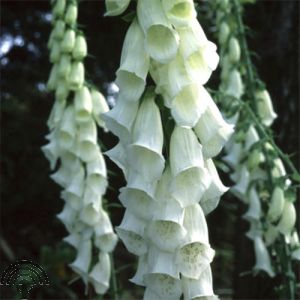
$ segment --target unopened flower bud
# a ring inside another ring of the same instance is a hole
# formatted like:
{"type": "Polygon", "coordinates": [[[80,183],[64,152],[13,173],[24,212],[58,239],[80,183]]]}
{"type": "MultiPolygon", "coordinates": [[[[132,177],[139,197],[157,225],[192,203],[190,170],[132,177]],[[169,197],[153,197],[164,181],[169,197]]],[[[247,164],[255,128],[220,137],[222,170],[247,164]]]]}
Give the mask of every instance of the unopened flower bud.
{"type": "Polygon", "coordinates": [[[62,55],[59,63],[58,70],[58,76],[63,77],[61,78],[65,78],[70,74],[71,66],[71,57],[69,55],[65,54],[63,55],[62,55]]]}
{"type": "Polygon", "coordinates": [[[74,25],[74,24],[76,21],[78,14],[78,9],[76,5],[72,4],[70,4],[67,8],[67,10],[65,16],[65,22],[69,25],[74,25]]]}
{"type": "Polygon", "coordinates": [[[65,32],[61,45],[61,51],[63,52],[67,52],[67,53],[72,51],[74,47],[75,43],[75,34],[74,30],[70,29],[69,29],[65,32]]]}
{"type": "Polygon", "coordinates": [[[285,198],[284,197],[284,193],[283,189],[279,187],[275,187],[275,188],[272,194],[271,201],[267,215],[267,218],[272,222],[274,222],[279,219],[283,211],[285,198]]]}
{"type": "Polygon", "coordinates": [[[72,55],[75,60],[82,60],[87,54],[87,46],[85,38],[81,35],[77,35],[75,40],[75,44],[73,50],[72,55]]]}
{"type": "Polygon", "coordinates": [[[64,35],[65,29],[65,23],[61,20],[57,20],[55,23],[55,25],[53,31],[53,37],[57,39],[62,39],[64,35]]]}
{"type": "Polygon", "coordinates": [[[225,44],[229,35],[230,29],[228,25],[226,24],[228,23],[222,22],[220,26],[219,36],[219,40],[220,44],[225,44]]]}
{"type": "Polygon", "coordinates": [[[72,65],[69,78],[68,77],[68,82],[71,90],[77,90],[82,87],[82,86],[84,82],[84,67],[82,63],[80,62],[74,62],[72,65]]]}
{"type": "Polygon", "coordinates": [[[240,60],[241,49],[240,51],[240,46],[237,39],[233,37],[232,37],[229,42],[229,57],[232,63],[237,62],[240,60]]]}
{"type": "Polygon", "coordinates": [[[272,101],[268,92],[266,91],[268,90],[264,90],[257,93],[257,97],[259,100],[257,106],[258,104],[258,113],[264,125],[269,126],[273,123],[274,120],[277,116],[273,109],[272,101]]]}
{"type": "Polygon", "coordinates": [[[294,227],[296,220],[296,211],[293,203],[289,201],[286,200],[284,206],[282,214],[280,221],[278,225],[278,229],[282,234],[286,235],[290,234],[291,231],[294,227]]]}

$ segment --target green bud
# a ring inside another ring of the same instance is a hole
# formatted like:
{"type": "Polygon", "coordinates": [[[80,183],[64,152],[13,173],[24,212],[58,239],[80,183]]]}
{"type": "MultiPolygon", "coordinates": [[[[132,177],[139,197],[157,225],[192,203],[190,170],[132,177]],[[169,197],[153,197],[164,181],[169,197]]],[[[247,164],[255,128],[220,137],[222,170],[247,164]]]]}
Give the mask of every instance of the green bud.
{"type": "Polygon", "coordinates": [[[251,152],[247,162],[249,170],[254,169],[263,161],[264,161],[264,157],[262,153],[257,149],[256,149],[251,152]]]}
{"type": "Polygon", "coordinates": [[[76,90],[80,89],[83,85],[84,81],[84,67],[82,63],[83,62],[74,62],[72,65],[70,75],[68,79],[69,87],[72,90],[76,90]]]}
{"type": "Polygon", "coordinates": [[[51,49],[55,40],[54,35],[55,31],[54,33],[54,30],[52,30],[49,37],[47,45],[48,50],[49,49],[51,49]]]}
{"type": "Polygon", "coordinates": [[[56,17],[61,17],[63,16],[66,5],[66,0],[57,0],[53,9],[53,15],[56,17]]]}
{"type": "Polygon", "coordinates": [[[68,4],[67,10],[65,16],[65,22],[70,25],[74,25],[77,19],[78,13],[78,9],[76,5],[72,4],[70,4],[69,6],[68,4]]]}
{"type": "Polygon", "coordinates": [[[65,23],[61,20],[57,20],[55,23],[53,31],[53,37],[57,39],[62,39],[64,35],[65,29],[65,23]]]}
{"type": "Polygon", "coordinates": [[[237,39],[233,37],[231,37],[229,43],[229,57],[232,63],[233,62],[238,62],[240,59],[241,49],[240,51],[240,46],[237,39]]]}
{"type": "Polygon", "coordinates": [[[58,71],[58,76],[65,78],[69,75],[71,68],[71,57],[69,55],[65,54],[64,53],[61,57],[59,64],[58,71]]]}
{"type": "Polygon", "coordinates": [[[74,46],[72,54],[74,59],[77,60],[82,60],[87,54],[87,44],[85,39],[84,36],[80,35],[77,35],[75,41],[75,46],[74,46]]]}
{"type": "Polygon", "coordinates": [[[60,81],[57,86],[55,94],[55,96],[58,101],[62,101],[66,100],[67,97],[69,92],[68,86],[66,82],[62,81],[60,81]]]}
{"type": "Polygon", "coordinates": [[[58,64],[54,64],[52,67],[51,71],[50,72],[49,78],[47,82],[47,88],[49,91],[54,90],[55,90],[56,86],[57,86],[58,76],[58,64]]]}
{"type": "Polygon", "coordinates": [[[59,61],[60,57],[60,51],[61,53],[60,49],[61,51],[60,43],[58,41],[54,41],[52,47],[51,46],[50,57],[50,61],[51,63],[55,63],[59,61]]]}
{"type": "Polygon", "coordinates": [[[61,50],[62,52],[66,52],[68,53],[72,51],[74,47],[75,43],[75,34],[74,30],[70,29],[69,29],[65,32],[61,45],[61,50]]]}

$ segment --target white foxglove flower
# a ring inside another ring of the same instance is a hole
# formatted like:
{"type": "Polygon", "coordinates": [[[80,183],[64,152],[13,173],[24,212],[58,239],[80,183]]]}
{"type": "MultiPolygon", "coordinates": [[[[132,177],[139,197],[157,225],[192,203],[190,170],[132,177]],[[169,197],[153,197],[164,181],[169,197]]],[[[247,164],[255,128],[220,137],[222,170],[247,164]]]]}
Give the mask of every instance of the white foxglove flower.
{"type": "Polygon", "coordinates": [[[55,63],[59,62],[59,61],[61,54],[61,47],[60,42],[59,42],[55,40],[53,43],[52,47],[51,47],[49,59],[51,63],[55,63]]]}
{"type": "Polygon", "coordinates": [[[261,205],[259,197],[255,188],[253,187],[252,187],[249,192],[249,207],[247,211],[243,216],[243,218],[249,221],[259,221],[261,217],[262,213],[261,205]]]}
{"type": "Polygon", "coordinates": [[[47,89],[50,91],[55,90],[58,82],[58,64],[54,64],[51,69],[48,81],[47,82],[47,89]]]}
{"type": "Polygon", "coordinates": [[[84,176],[85,178],[84,170],[83,166],[80,166],[76,171],[76,172],[72,178],[72,179],[69,185],[66,189],[67,192],[70,193],[74,194],[79,197],[81,197],[83,196],[84,188],[84,176]]]}
{"type": "Polygon", "coordinates": [[[275,187],[272,194],[271,201],[268,212],[267,213],[267,219],[268,219],[272,222],[273,222],[277,221],[282,214],[284,208],[284,204],[285,200],[284,193],[283,189],[279,187],[275,187]]]}
{"type": "Polygon", "coordinates": [[[120,189],[121,193],[120,192],[119,198],[124,207],[128,209],[128,211],[141,218],[145,220],[151,220],[153,216],[154,208],[154,199],[144,191],[139,189],[126,187],[120,189]]]}
{"type": "Polygon", "coordinates": [[[131,134],[132,126],[136,117],[137,112],[138,108],[138,102],[129,102],[119,97],[116,104],[110,111],[103,115],[103,118],[108,129],[121,140],[123,144],[128,144],[131,140],[131,134]]]}
{"type": "Polygon", "coordinates": [[[270,277],[274,277],[276,275],[275,274],[272,268],[271,263],[270,257],[267,249],[261,237],[260,236],[256,236],[254,240],[254,247],[255,251],[256,263],[254,267],[254,270],[261,270],[266,272],[270,277]]]}
{"type": "Polygon", "coordinates": [[[211,182],[208,188],[205,192],[203,196],[200,201],[201,208],[203,209],[205,216],[216,208],[220,200],[220,198],[229,188],[225,187],[222,183],[220,179],[216,168],[212,160],[208,159],[205,163],[208,171],[211,178],[211,182]]]}
{"type": "Polygon", "coordinates": [[[69,90],[67,82],[63,81],[59,81],[56,86],[55,97],[57,100],[58,101],[64,101],[66,100],[69,93],[69,90]]]}
{"type": "Polygon", "coordinates": [[[79,126],[78,132],[79,150],[80,157],[83,161],[88,162],[93,160],[96,159],[98,154],[99,150],[97,142],[97,130],[96,125],[91,119],[90,121],[82,123],[79,126]]]}
{"type": "Polygon", "coordinates": [[[214,102],[211,98],[207,92],[206,102],[207,100],[207,106],[205,111],[201,116],[194,129],[201,142],[203,146],[203,154],[205,158],[210,158],[216,156],[221,150],[232,134],[234,126],[232,124],[228,124],[223,118],[218,108],[214,102]]]}
{"type": "Polygon", "coordinates": [[[127,8],[130,2],[130,0],[107,0],[105,1],[106,11],[105,16],[116,16],[122,14],[127,8]]]}
{"type": "Polygon", "coordinates": [[[76,128],[74,110],[73,106],[68,106],[65,110],[63,115],[62,117],[62,121],[59,128],[58,133],[57,139],[60,147],[63,149],[67,149],[71,148],[74,142],[76,134],[76,128]]]}
{"type": "Polygon", "coordinates": [[[286,200],[284,204],[284,205],[281,218],[278,225],[278,229],[282,234],[286,235],[290,234],[295,225],[296,221],[296,212],[295,207],[293,203],[287,200],[286,200]]]}
{"type": "Polygon", "coordinates": [[[61,43],[61,52],[65,53],[69,53],[72,52],[73,48],[74,48],[75,44],[76,35],[74,30],[72,29],[67,29],[65,33],[63,39],[61,43]]]}
{"type": "Polygon", "coordinates": [[[150,60],[145,48],[144,41],[144,36],[143,32],[138,23],[137,20],[134,20],[129,28],[125,38],[121,56],[121,61],[120,66],[117,73],[116,83],[120,89],[120,97],[125,99],[128,101],[138,101],[143,92],[145,88],[147,74],[149,70],[149,64],[150,60]]]}
{"type": "Polygon", "coordinates": [[[207,299],[203,297],[205,297],[214,296],[212,280],[212,276],[211,269],[210,267],[207,267],[201,274],[199,278],[197,279],[188,278],[184,276],[182,277],[182,281],[184,297],[185,300],[198,299],[207,299]]]}
{"type": "Polygon", "coordinates": [[[244,91],[244,89],[242,81],[240,72],[234,69],[229,74],[228,78],[228,82],[226,90],[226,94],[232,96],[236,98],[240,98],[244,91]]]}
{"type": "Polygon", "coordinates": [[[45,156],[48,160],[50,163],[50,168],[52,171],[55,167],[57,162],[57,160],[60,154],[60,150],[58,146],[57,141],[53,138],[49,143],[41,147],[42,150],[45,156]]]}
{"type": "Polygon", "coordinates": [[[227,163],[227,164],[233,168],[235,168],[239,163],[242,156],[242,145],[239,143],[233,143],[233,145],[229,148],[227,152],[228,154],[221,159],[227,163]]]}
{"type": "Polygon", "coordinates": [[[70,204],[67,203],[63,208],[63,209],[60,213],[56,215],[59,220],[65,225],[69,232],[73,232],[72,231],[74,224],[74,218],[75,220],[78,213],[75,209],[72,208],[70,204]]]}
{"type": "Polygon", "coordinates": [[[227,23],[226,22],[222,22],[220,26],[219,33],[219,40],[220,44],[225,44],[230,33],[230,29],[227,23]]]}
{"type": "Polygon", "coordinates": [[[176,126],[171,136],[170,145],[170,164],[172,175],[174,178],[171,184],[171,193],[176,200],[184,207],[199,202],[206,189],[207,189],[210,183],[211,179],[207,171],[204,167],[204,163],[202,155],[202,148],[198,141],[196,136],[192,130],[185,128],[176,126]]]}
{"type": "Polygon", "coordinates": [[[63,38],[65,30],[66,25],[64,21],[60,20],[56,20],[58,21],[55,21],[55,25],[53,31],[53,38],[55,38],[59,40],[61,40],[63,38]]]}
{"type": "Polygon", "coordinates": [[[171,23],[167,18],[165,14],[160,0],[154,0],[150,1],[146,0],[139,0],[137,6],[137,13],[139,22],[145,34],[145,38],[146,48],[150,56],[155,60],[162,63],[166,63],[171,61],[176,55],[178,49],[179,43],[179,38],[177,33],[172,27],[171,23]]]}
{"type": "MultiPolygon", "coordinates": [[[[78,211],[82,209],[83,205],[81,197],[79,197],[76,195],[72,193],[70,193],[65,190],[60,193],[60,197],[67,203],[75,210],[78,211]]],[[[67,186],[69,183],[69,182],[65,185],[67,186]]],[[[70,173],[68,175],[70,178],[70,173]]]]}
{"type": "Polygon", "coordinates": [[[146,181],[151,182],[157,180],[161,177],[164,167],[164,159],[162,155],[163,139],[163,133],[161,119],[159,110],[154,101],[154,94],[149,91],[145,95],[137,114],[132,133],[132,141],[133,143],[128,146],[128,162],[132,169],[141,174],[146,181]]]}
{"type": "Polygon", "coordinates": [[[87,283],[88,279],[88,271],[90,266],[92,255],[92,245],[90,240],[86,240],[82,239],[79,245],[78,249],[78,253],[76,258],[75,261],[70,264],[70,267],[77,273],[81,275],[85,283],[87,283]]]}
{"type": "Polygon", "coordinates": [[[87,46],[86,41],[83,35],[78,34],[80,35],[77,35],[75,40],[75,44],[73,48],[72,55],[75,60],[81,60],[86,57],[87,53],[87,46]]]}
{"type": "Polygon", "coordinates": [[[262,90],[257,93],[258,102],[257,107],[258,113],[264,125],[269,126],[271,126],[274,120],[277,116],[277,115],[274,111],[271,98],[267,90],[262,90]]]}
{"type": "Polygon", "coordinates": [[[109,110],[109,109],[108,105],[105,99],[101,93],[94,89],[92,90],[91,91],[92,104],[93,108],[92,113],[93,117],[97,123],[99,127],[105,128],[104,122],[102,116],[103,113],[107,113],[109,110]]]}
{"type": "Polygon", "coordinates": [[[76,91],[75,96],[74,102],[75,104],[75,111],[76,115],[75,117],[77,122],[85,122],[90,120],[90,116],[92,112],[93,107],[92,104],[92,100],[91,95],[88,88],[84,86],[80,90],[76,91]]]}
{"type": "Polygon", "coordinates": [[[245,235],[251,240],[254,240],[256,236],[261,236],[262,232],[261,223],[256,220],[249,220],[250,226],[250,227],[248,231],[247,231],[245,235]]]}
{"type": "Polygon", "coordinates": [[[62,118],[66,104],[66,103],[65,99],[64,101],[56,101],[54,104],[47,122],[47,125],[50,130],[52,130],[58,125],[62,118]]]}
{"type": "Polygon", "coordinates": [[[138,218],[126,210],[122,221],[120,225],[116,229],[117,232],[121,240],[122,240],[128,251],[136,255],[141,255],[147,253],[147,243],[144,237],[144,231],[146,223],[142,219],[138,218]]]}
{"type": "Polygon", "coordinates": [[[70,75],[71,69],[71,57],[67,54],[63,54],[62,56],[61,54],[60,61],[58,63],[58,76],[65,79],[70,75]]]}
{"type": "Polygon", "coordinates": [[[107,253],[100,252],[98,256],[98,261],[89,274],[89,278],[91,282],[95,289],[96,293],[101,294],[105,294],[107,291],[109,287],[110,274],[111,270],[111,266],[109,254],[107,253]]]}
{"type": "Polygon", "coordinates": [[[67,8],[66,11],[64,20],[66,24],[71,25],[71,26],[75,24],[77,19],[78,14],[78,10],[77,6],[71,3],[70,3],[67,8]]]}
{"type": "Polygon", "coordinates": [[[123,172],[123,173],[126,178],[127,170],[127,165],[128,167],[126,152],[125,148],[121,142],[120,141],[117,145],[108,151],[107,150],[104,154],[108,156],[123,172]]]}
{"type": "Polygon", "coordinates": [[[208,231],[206,222],[204,214],[201,208],[198,204],[195,204],[185,208],[184,227],[187,231],[185,242],[177,251],[176,256],[176,261],[178,268],[182,275],[191,278],[198,279],[203,271],[208,267],[212,260],[214,256],[214,250],[210,247],[208,239],[208,231]]]}
{"type": "Polygon", "coordinates": [[[264,238],[266,246],[272,245],[275,241],[278,236],[279,236],[279,232],[277,226],[273,225],[270,224],[267,229],[264,233],[264,238]]]}
{"type": "Polygon", "coordinates": [[[257,131],[253,125],[251,125],[248,130],[246,135],[245,144],[245,148],[246,150],[250,150],[251,146],[252,146],[259,141],[260,141],[259,135],[258,135],[257,131]]]}
{"type": "Polygon", "coordinates": [[[193,0],[162,0],[163,8],[166,14],[166,15],[173,25],[180,27],[182,26],[184,27],[189,25],[196,17],[196,11],[195,9],[193,0]]]}
{"type": "Polygon", "coordinates": [[[69,86],[70,90],[77,91],[82,88],[84,83],[84,79],[85,73],[83,63],[79,61],[74,61],[76,62],[73,62],[71,67],[70,72],[68,79],[69,86]]]}
{"type": "Polygon", "coordinates": [[[98,208],[95,207],[95,204],[89,204],[83,207],[80,213],[80,219],[85,223],[90,226],[95,226],[99,220],[100,218],[99,214],[100,206],[100,202],[98,208]]]}
{"type": "Polygon", "coordinates": [[[233,194],[241,200],[245,202],[247,202],[246,194],[250,180],[250,176],[249,172],[245,166],[242,166],[240,170],[240,172],[238,172],[239,176],[236,184],[230,189],[233,194]]]}
{"type": "Polygon", "coordinates": [[[55,17],[62,17],[64,13],[66,6],[66,0],[58,0],[60,1],[56,1],[54,6],[52,12],[55,17]]]}
{"type": "Polygon", "coordinates": [[[138,263],[137,270],[135,274],[129,281],[137,285],[144,286],[145,286],[144,280],[144,276],[147,272],[148,274],[148,261],[147,259],[148,255],[146,254],[138,257],[138,263]]]}

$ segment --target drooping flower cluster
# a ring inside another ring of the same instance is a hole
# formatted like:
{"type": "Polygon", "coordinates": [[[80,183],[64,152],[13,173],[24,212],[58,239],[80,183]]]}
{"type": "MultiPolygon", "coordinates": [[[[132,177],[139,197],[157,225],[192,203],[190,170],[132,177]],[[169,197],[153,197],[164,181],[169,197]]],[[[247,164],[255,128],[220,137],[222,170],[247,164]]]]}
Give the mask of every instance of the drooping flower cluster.
{"type": "MultiPolygon", "coordinates": [[[[229,99],[223,106],[224,112],[236,126],[236,131],[229,143],[225,146],[226,154],[223,158],[224,162],[235,172],[230,177],[236,184],[230,189],[233,194],[249,206],[243,217],[251,224],[246,236],[253,241],[256,260],[254,270],[264,271],[272,278],[275,274],[271,259],[270,248],[281,234],[285,237],[286,242],[290,244],[293,250],[293,257],[299,260],[300,248],[297,232],[295,231],[296,213],[294,205],[287,196],[291,181],[285,179],[286,175],[284,164],[271,144],[263,141],[263,137],[256,123],[242,107],[238,111],[232,104],[233,100],[229,99]],[[269,193],[270,177],[273,191],[269,193]]],[[[245,70],[241,56],[238,25],[236,20],[233,16],[233,7],[230,1],[217,0],[218,6],[217,24],[221,51],[221,79],[220,90],[226,95],[241,99],[244,92],[244,86],[240,70],[245,70]]],[[[255,108],[257,118],[264,128],[270,127],[277,116],[273,109],[272,103],[269,93],[263,88],[257,90],[255,97],[257,102],[255,108]]]]}
{"type": "Polygon", "coordinates": [[[69,234],[64,240],[74,247],[77,251],[77,257],[69,266],[80,275],[86,284],[92,283],[97,293],[104,294],[109,287],[110,271],[110,261],[109,252],[113,251],[117,241],[117,237],[113,230],[108,214],[102,207],[102,201],[107,185],[107,176],[106,165],[100,148],[97,142],[97,125],[104,127],[101,114],[109,110],[105,100],[101,93],[95,89],[90,89],[85,83],[83,60],[87,54],[87,45],[84,36],[76,30],[76,24],[78,9],[76,1],[57,0],[53,2],[53,29],[50,36],[48,45],[50,52],[50,60],[53,64],[47,86],[49,90],[55,92],[55,102],[48,120],[48,125],[50,132],[46,137],[49,143],[41,148],[50,162],[51,170],[55,172],[50,177],[63,188],[60,196],[65,202],[64,207],[58,218],[64,223],[69,234]],[[92,263],[92,256],[93,250],[97,255],[96,264],[92,263]]]}
{"type": "MultiPolygon", "coordinates": [[[[126,34],[116,81],[120,91],[115,107],[104,115],[106,125],[121,141],[106,154],[123,170],[127,185],[120,190],[120,200],[126,209],[124,217],[117,231],[129,252],[138,256],[138,269],[131,282],[146,287],[144,299],[180,299],[182,292],[185,299],[214,299],[210,264],[213,260],[214,252],[209,243],[208,232],[205,215],[215,209],[221,196],[227,189],[221,182],[212,159],[219,153],[233,131],[233,126],[226,123],[211,97],[203,86],[207,81],[219,62],[215,44],[208,41],[196,17],[193,0],[137,0],[137,16],[132,22],[126,34]],[[146,87],[148,71],[155,83],[155,87],[146,87]]],[[[106,0],[107,15],[118,15],[126,10],[129,1],[116,1],[106,0]]]]}

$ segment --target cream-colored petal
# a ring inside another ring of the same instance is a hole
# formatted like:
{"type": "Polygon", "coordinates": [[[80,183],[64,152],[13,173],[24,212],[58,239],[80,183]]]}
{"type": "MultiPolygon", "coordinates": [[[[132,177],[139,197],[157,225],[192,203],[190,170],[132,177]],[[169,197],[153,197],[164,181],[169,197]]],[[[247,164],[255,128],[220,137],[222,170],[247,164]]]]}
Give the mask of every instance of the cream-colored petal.
{"type": "Polygon", "coordinates": [[[105,0],[106,11],[105,16],[116,16],[122,14],[127,8],[130,2],[130,0],[105,0]]]}
{"type": "Polygon", "coordinates": [[[144,280],[144,276],[147,272],[148,274],[148,269],[147,254],[146,254],[138,257],[138,263],[137,270],[135,274],[132,278],[129,279],[129,281],[137,285],[144,286],[145,286],[144,280]]]}
{"type": "Polygon", "coordinates": [[[272,222],[274,222],[278,220],[281,215],[283,211],[284,205],[285,200],[284,193],[283,189],[279,187],[275,187],[275,189],[274,189],[271,197],[271,201],[267,214],[267,219],[268,219],[272,222]]]}
{"type": "Polygon", "coordinates": [[[70,90],[76,91],[80,90],[83,86],[85,77],[85,71],[83,63],[80,61],[76,61],[72,63],[72,64],[70,72],[68,79],[69,86],[70,90]]]}
{"type": "Polygon", "coordinates": [[[83,87],[75,93],[75,99],[74,97],[75,107],[76,121],[79,122],[85,122],[90,120],[91,118],[90,117],[93,109],[91,95],[88,88],[87,87],[83,87]]]}
{"type": "Polygon", "coordinates": [[[102,94],[96,90],[92,89],[94,90],[91,90],[91,95],[93,106],[92,104],[93,108],[92,113],[93,117],[97,123],[99,127],[105,128],[105,126],[103,118],[102,119],[102,114],[108,112],[109,110],[108,104],[102,94]]]}
{"type": "Polygon", "coordinates": [[[259,196],[255,188],[253,187],[252,187],[249,192],[249,207],[247,211],[243,216],[243,218],[249,221],[253,221],[256,220],[256,221],[260,220],[262,213],[261,203],[259,197],[259,196]]]}
{"type": "Polygon", "coordinates": [[[288,200],[286,200],[284,205],[282,215],[278,225],[278,229],[282,234],[286,235],[290,234],[295,225],[296,221],[296,212],[294,204],[288,200]]]}
{"type": "Polygon", "coordinates": [[[247,202],[247,198],[246,194],[250,180],[250,175],[246,167],[244,166],[242,166],[241,171],[240,169],[239,176],[237,182],[234,186],[230,188],[230,191],[237,197],[241,200],[245,202],[247,202]]]}
{"type": "Polygon", "coordinates": [[[257,105],[258,113],[264,125],[269,126],[271,126],[275,118],[276,119],[277,118],[277,114],[275,113],[273,108],[272,101],[269,94],[267,90],[262,90],[257,93],[258,103],[257,105]]]}
{"type": "Polygon", "coordinates": [[[85,56],[86,58],[87,52],[87,44],[85,39],[84,36],[83,36],[79,34],[79,35],[76,36],[75,43],[72,53],[73,58],[76,60],[80,60],[84,59],[85,56]]]}
{"type": "Polygon", "coordinates": [[[127,163],[126,149],[122,143],[120,141],[118,144],[108,151],[107,150],[104,154],[108,156],[123,172],[123,173],[126,178],[127,173],[128,161],[127,163]]]}

